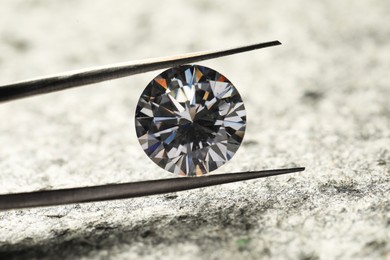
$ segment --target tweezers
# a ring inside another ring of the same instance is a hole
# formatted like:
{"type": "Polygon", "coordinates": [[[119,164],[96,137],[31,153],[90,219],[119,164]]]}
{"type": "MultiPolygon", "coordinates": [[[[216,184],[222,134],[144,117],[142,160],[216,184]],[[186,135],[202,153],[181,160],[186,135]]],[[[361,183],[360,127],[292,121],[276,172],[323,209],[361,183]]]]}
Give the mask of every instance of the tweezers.
{"type": "MultiPolygon", "coordinates": [[[[0,195],[0,210],[48,206],[99,201],[122,199],[169,193],[234,182],[304,171],[305,167],[296,167],[298,168],[255,171],[221,174],[197,177],[184,177],[135,182],[75,188],[48,190],[0,195]]],[[[279,40],[221,50],[192,53],[175,56],[120,63],[74,71],[18,82],[0,86],[0,103],[19,99],[36,95],[45,94],[70,88],[77,87],[147,72],[181,65],[230,55],[273,46],[280,45],[279,40]]]]}

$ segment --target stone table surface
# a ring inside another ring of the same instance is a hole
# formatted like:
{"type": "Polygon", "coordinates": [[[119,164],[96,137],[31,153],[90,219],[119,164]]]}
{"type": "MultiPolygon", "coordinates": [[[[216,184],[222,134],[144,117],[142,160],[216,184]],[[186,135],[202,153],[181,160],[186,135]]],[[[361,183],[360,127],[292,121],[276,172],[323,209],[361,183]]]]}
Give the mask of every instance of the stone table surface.
{"type": "MultiPolygon", "coordinates": [[[[3,83],[95,65],[225,47],[279,39],[283,46],[207,61],[201,63],[225,74],[239,89],[247,108],[248,124],[244,142],[232,161],[220,169],[217,173],[299,166],[306,166],[306,172],[165,195],[134,199],[0,212],[0,258],[93,259],[176,259],[390,259],[390,1],[357,1],[206,1],[85,1],[3,0],[0,9],[0,79],[3,83]]],[[[159,71],[0,105],[0,194],[6,193],[166,178],[173,177],[156,166],[145,156],[135,136],[134,119],[135,105],[142,90],[159,71]]]]}

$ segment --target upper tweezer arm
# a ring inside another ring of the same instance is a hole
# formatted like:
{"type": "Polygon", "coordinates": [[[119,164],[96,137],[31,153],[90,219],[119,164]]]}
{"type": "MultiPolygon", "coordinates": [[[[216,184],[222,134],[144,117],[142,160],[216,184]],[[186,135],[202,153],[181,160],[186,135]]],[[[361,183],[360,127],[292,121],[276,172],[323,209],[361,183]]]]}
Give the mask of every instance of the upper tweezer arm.
{"type": "Polygon", "coordinates": [[[0,86],[0,103],[13,100],[36,95],[49,93],[75,87],[96,83],[104,81],[133,75],[160,69],[211,59],[254,50],[278,45],[282,44],[278,41],[271,41],[262,43],[227,49],[214,51],[208,51],[185,54],[171,57],[159,58],[114,64],[74,71],[18,82],[0,86]]]}

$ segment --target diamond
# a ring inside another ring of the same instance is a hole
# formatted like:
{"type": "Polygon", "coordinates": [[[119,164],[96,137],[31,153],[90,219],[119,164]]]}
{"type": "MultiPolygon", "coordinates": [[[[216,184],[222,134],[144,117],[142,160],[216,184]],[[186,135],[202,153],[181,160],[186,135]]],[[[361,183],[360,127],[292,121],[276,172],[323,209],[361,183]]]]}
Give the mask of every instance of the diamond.
{"type": "Polygon", "coordinates": [[[244,136],[246,124],[246,114],[243,102],[236,88],[226,77],[214,70],[200,65],[185,65],[166,70],[152,80],[144,90],[138,102],[135,119],[136,131],[140,144],[147,155],[158,165],[168,171],[185,176],[200,176],[216,169],[230,160],[238,149],[244,136]]]}

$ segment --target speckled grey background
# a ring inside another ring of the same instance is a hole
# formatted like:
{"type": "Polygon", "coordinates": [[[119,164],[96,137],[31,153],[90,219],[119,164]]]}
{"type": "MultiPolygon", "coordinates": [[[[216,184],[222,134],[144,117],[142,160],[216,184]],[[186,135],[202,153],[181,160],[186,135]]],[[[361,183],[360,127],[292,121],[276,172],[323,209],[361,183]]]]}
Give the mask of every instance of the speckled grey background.
{"type": "MultiPolygon", "coordinates": [[[[225,172],[297,166],[306,166],[307,170],[303,173],[225,185],[169,195],[118,201],[0,212],[0,258],[47,258],[190,259],[390,259],[390,253],[390,21],[390,1],[385,1],[205,1],[74,1],[11,1],[1,0],[0,5],[0,83],[7,82],[96,65],[274,40],[283,42],[282,46],[200,63],[224,73],[239,89],[248,109],[248,125],[244,143],[232,161],[217,172],[225,172]]],[[[133,77],[0,105],[0,193],[27,191],[173,177],[157,167],[146,158],[135,137],[133,118],[136,101],[145,86],[158,72],[133,77]]]]}

